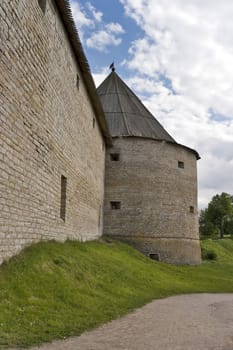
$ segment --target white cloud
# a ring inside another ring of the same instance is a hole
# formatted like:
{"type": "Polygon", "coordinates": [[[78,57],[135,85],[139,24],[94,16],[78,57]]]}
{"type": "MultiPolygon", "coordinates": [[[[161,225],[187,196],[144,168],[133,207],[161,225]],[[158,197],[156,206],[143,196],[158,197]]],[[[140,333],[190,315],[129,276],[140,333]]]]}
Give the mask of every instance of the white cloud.
{"type": "Polygon", "coordinates": [[[106,77],[109,73],[109,67],[105,67],[101,69],[98,73],[94,73],[93,76],[95,83],[97,87],[104,81],[106,77]]]}
{"type": "Polygon", "coordinates": [[[223,191],[232,193],[233,153],[233,99],[231,95],[233,88],[233,71],[232,67],[233,59],[233,4],[232,0],[172,0],[120,0],[123,5],[128,16],[134,19],[143,31],[142,37],[131,43],[128,59],[123,61],[134,73],[134,77],[128,82],[143,99],[146,105],[178,142],[194,148],[200,153],[202,159],[199,163],[199,198],[201,206],[206,205],[212,196],[223,191]],[[174,89],[177,94],[172,94],[174,89]]]}
{"type": "Polygon", "coordinates": [[[122,39],[117,35],[124,33],[124,31],[122,27],[119,23],[109,23],[105,25],[104,25],[103,29],[93,33],[86,41],[87,46],[91,48],[95,49],[99,51],[106,51],[107,47],[112,46],[118,46],[122,41],[122,39]]]}
{"type": "Polygon", "coordinates": [[[100,51],[107,51],[107,48],[111,46],[117,46],[121,44],[122,40],[121,35],[125,32],[123,28],[120,24],[116,22],[105,23],[103,20],[103,13],[95,8],[90,2],[86,2],[84,7],[79,4],[78,0],[71,0],[71,5],[72,13],[82,41],[86,43],[87,47],[100,51]],[[92,28],[92,32],[88,35],[88,29],[92,28]],[[86,38],[83,37],[85,33],[86,38]]]}
{"type": "Polygon", "coordinates": [[[112,46],[117,46],[121,43],[122,39],[117,37],[106,31],[102,30],[92,34],[91,37],[86,40],[86,43],[89,48],[91,48],[95,49],[99,51],[106,51],[106,48],[109,46],[114,45],[112,46]]]}
{"type": "Polygon", "coordinates": [[[111,23],[106,24],[105,28],[111,33],[118,34],[122,34],[124,33],[124,29],[122,27],[119,23],[115,23],[111,22],[111,23]]]}
{"type": "Polygon", "coordinates": [[[97,22],[101,22],[102,20],[103,13],[100,11],[96,10],[94,6],[90,3],[88,1],[87,5],[87,9],[88,8],[92,15],[95,19],[97,22]]]}

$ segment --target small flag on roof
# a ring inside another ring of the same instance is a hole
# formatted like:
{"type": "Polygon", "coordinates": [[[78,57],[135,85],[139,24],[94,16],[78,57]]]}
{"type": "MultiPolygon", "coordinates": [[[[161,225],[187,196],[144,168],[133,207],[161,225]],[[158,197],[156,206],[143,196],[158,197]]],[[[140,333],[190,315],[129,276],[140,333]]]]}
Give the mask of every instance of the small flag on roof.
{"type": "Polygon", "coordinates": [[[115,70],[114,62],[113,61],[109,67],[112,71],[116,71],[115,70]]]}

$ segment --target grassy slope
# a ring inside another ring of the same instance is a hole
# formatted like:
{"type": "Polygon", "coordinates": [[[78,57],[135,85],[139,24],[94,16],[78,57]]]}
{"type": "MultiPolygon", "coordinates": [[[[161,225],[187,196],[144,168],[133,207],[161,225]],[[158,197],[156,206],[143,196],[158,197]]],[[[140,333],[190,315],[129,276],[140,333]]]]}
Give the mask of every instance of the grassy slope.
{"type": "Polygon", "coordinates": [[[11,346],[27,346],[50,340],[79,334],[85,330],[123,314],[153,299],[181,293],[202,292],[233,292],[233,240],[223,240],[219,241],[207,241],[201,242],[206,249],[214,250],[218,256],[218,261],[205,262],[199,267],[178,267],[152,261],[126,245],[120,243],[94,242],[84,243],[68,242],[64,244],[52,242],[38,244],[28,248],[19,255],[0,267],[0,348],[11,346]]]}

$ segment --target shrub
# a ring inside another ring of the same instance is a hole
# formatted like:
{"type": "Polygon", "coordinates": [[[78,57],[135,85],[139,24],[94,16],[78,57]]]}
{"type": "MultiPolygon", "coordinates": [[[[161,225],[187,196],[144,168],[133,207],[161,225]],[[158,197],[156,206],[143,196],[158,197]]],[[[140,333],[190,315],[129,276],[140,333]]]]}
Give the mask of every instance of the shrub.
{"type": "Polygon", "coordinates": [[[217,260],[217,254],[213,251],[208,250],[204,249],[202,249],[202,259],[205,260],[217,260]]]}

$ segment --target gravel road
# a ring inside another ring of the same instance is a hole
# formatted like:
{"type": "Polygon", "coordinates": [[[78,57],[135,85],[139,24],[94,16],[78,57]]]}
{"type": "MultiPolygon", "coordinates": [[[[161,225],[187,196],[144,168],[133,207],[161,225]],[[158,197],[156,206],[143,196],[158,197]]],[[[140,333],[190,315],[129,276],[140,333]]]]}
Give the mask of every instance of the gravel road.
{"type": "Polygon", "coordinates": [[[102,326],[92,331],[84,333],[80,336],[67,339],[63,341],[58,341],[38,347],[31,348],[34,350],[158,350],[233,350],[233,294],[194,294],[186,295],[176,296],[154,301],[126,316],[118,319],[102,326]]]}

